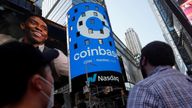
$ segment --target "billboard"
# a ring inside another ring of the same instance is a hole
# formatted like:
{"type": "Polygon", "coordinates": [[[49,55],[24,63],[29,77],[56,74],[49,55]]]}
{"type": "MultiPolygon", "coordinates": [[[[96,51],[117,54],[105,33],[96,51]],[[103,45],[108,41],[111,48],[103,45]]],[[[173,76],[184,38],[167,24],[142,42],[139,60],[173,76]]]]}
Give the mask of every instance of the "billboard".
{"type": "Polygon", "coordinates": [[[102,6],[98,4],[89,2],[87,3],[83,3],[76,5],[68,11],[68,33],[69,39],[70,61],[70,70],[72,82],[73,84],[74,80],[77,82],[81,81],[82,82],[86,82],[86,80],[88,84],[93,83],[101,84],[102,83],[115,82],[119,82],[119,76],[121,76],[121,71],[115,45],[114,40],[112,36],[112,32],[108,16],[107,17],[106,9],[102,6]]]}
{"type": "Polygon", "coordinates": [[[191,25],[192,23],[192,0],[189,0],[185,1],[182,5],[181,3],[180,7],[188,19],[191,25]]]}
{"type": "Polygon", "coordinates": [[[1,7],[4,9],[0,10],[1,14],[0,15],[0,44],[2,44],[7,41],[11,41],[14,40],[35,45],[37,45],[37,41],[43,40],[43,42],[40,46],[39,44],[39,50],[43,53],[51,49],[54,49],[59,51],[59,57],[57,60],[57,58],[53,61],[56,74],[53,76],[58,78],[55,78],[55,88],[58,89],[69,83],[69,76],[68,78],[69,71],[67,53],[67,47],[66,32],[63,27],[48,20],[44,19],[43,21],[45,22],[45,26],[47,26],[48,32],[47,38],[44,41],[43,38],[43,33],[40,33],[36,27],[36,32],[31,32],[32,35],[29,36],[27,31],[33,31],[32,29],[28,30],[23,28],[24,26],[27,27],[26,22],[29,24],[32,24],[32,21],[35,25],[36,24],[40,23],[37,21],[39,21],[37,17],[33,17],[33,18],[30,16],[33,16],[34,15],[22,12],[15,11],[5,7],[1,7]],[[31,38],[26,39],[27,36],[31,38]],[[29,21],[29,17],[30,17],[32,18],[29,21]],[[60,59],[62,59],[63,60],[58,60],[60,59]]]}
{"type": "Polygon", "coordinates": [[[174,3],[175,1],[178,6],[178,8],[179,6],[187,18],[191,25],[192,23],[192,0],[175,0],[174,3]]]}

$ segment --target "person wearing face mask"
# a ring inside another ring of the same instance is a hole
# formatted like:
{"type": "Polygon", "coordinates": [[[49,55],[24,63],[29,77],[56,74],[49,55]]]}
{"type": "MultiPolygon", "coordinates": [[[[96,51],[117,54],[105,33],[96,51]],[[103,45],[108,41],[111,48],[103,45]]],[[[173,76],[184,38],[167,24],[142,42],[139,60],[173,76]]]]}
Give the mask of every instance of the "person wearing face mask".
{"type": "Polygon", "coordinates": [[[32,45],[27,44],[14,41],[12,42],[8,42],[4,44],[0,45],[0,64],[1,68],[0,83],[1,88],[0,91],[0,108],[52,108],[54,104],[54,80],[51,73],[51,70],[48,64],[59,55],[57,51],[51,50],[49,52],[42,54],[39,50],[35,49],[32,45]]]}
{"type": "Polygon", "coordinates": [[[131,90],[129,94],[127,105],[127,108],[192,108],[192,80],[189,76],[185,75],[177,70],[172,68],[173,67],[175,63],[175,59],[173,51],[171,47],[167,44],[163,42],[158,41],[154,41],[146,45],[141,51],[141,58],[140,63],[141,71],[143,75],[144,79],[135,85],[131,90]]]}

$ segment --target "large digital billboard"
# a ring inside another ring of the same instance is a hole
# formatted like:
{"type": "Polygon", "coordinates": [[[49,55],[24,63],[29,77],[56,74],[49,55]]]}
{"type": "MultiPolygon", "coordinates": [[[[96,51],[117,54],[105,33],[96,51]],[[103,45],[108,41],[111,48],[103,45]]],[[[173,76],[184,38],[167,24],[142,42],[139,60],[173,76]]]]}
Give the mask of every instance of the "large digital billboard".
{"type": "Polygon", "coordinates": [[[100,5],[95,3],[91,3],[90,2],[86,3],[82,3],[77,5],[70,9],[68,13],[68,31],[69,39],[70,61],[70,71],[72,80],[75,80],[80,79],[77,81],[88,81],[88,83],[92,82],[98,82],[96,83],[105,82],[119,82],[119,77],[121,74],[119,62],[113,37],[112,36],[112,32],[108,16],[107,17],[106,9],[100,5]]]}
{"type": "MultiPolygon", "coordinates": [[[[16,6],[13,7],[11,3],[7,2],[4,4],[1,3],[0,4],[0,5],[0,45],[7,42],[12,41],[17,41],[32,44],[33,44],[35,48],[38,45],[39,50],[44,54],[50,50],[54,49],[59,51],[59,56],[51,62],[50,66],[53,74],[52,74],[54,78],[55,97],[55,101],[57,101],[63,98],[64,98],[63,93],[69,92],[68,91],[69,76],[68,78],[69,71],[67,53],[66,29],[64,27],[53,22],[42,18],[39,17],[41,16],[34,16],[31,12],[20,7],[16,6]],[[48,36],[46,33],[46,37],[42,32],[44,30],[48,31],[48,36]],[[36,43],[38,42],[36,41],[42,39],[46,39],[42,41],[41,40],[41,44],[36,43]]],[[[24,1],[19,2],[23,4],[24,1]]],[[[10,71],[10,75],[12,75],[11,73],[10,71]]],[[[15,87],[18,85],[14,85],[15,87]]],[[[67,97],[66,94],[65,97],[67,97]]],[[[31,5],[26,5],[29,6],[31,5]]]]}
{"type": "Polygon", "coordinates": [[[192,0],[189,0],[185,2],[181,5],[180,6],[183,11],[188,19],[191,25],[192,23],[192,0]]]}
{"type": "Polygon", "coordinates": [[[67,48],[66,31],[63,27],[51,21],[45,19],[39,20],[40,17],[36,16],[33,16],[33,14],[25,13],[15,11],[5,7],[2,7],[2,10],[0,10],[0,20],[0,44],[2,44],[7,41],[12,40],[18,41],[34,45],[35,47],[38,46],[39,50],[43,53],[47,52],[49,50],[53,49],[59,51],[59,55],[58,58],[54,59],[52,63],[54,65],[51,70],[54,70],[55,85],[55,89],[57,89],[61,88],[69,83],[69,76],[68,78],[69,70],[67,52],[67,48]],[[40,29],[33,27],[39,32],[32,32],[30,36],[28,31],[33,31],[33,29],[31,25],[39,24],[38,20],[39,21],[43,21],[47,27],[48,35],[46,35],[46,39],[44,40],[42,33],[38,31],[40,29]],[[41,41],[41,45],[37,43],[41,41]],[[31,38],[26,38],[29,37],[31,38]]]}

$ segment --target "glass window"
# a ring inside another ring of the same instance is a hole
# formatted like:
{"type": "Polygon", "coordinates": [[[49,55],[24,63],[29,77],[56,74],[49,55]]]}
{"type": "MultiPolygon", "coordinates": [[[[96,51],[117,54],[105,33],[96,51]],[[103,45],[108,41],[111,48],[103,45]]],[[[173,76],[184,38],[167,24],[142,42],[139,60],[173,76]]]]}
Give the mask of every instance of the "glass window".
{"type": "Polygon", "coordinates": [[[86,15],[84,11],[82,14],[82,17],[85,17],[86,15]]]}
{"type": "Polygon", "coordinates": [[[89,34],[93,34],[93,30],[91,29],[89,29],[88,32],[89,34]]]}
{"type": "Polygon", "coordinates": [[[80,32],[79,31],[76,33],[76,37],[79,37],[80,36],[80,32]]]}
{"type": "Polygon", "coordinates": [[[89,45],[90,44],[90,40],[88,39],[87,39],[83,42],[85,42],[85,45],[89,45]]]}
{"type": "Polygon", "coordinates": [[[78,47],[76,42],[74,45],[74,49],[77,49],[78,47]]]}
{"type": "Polygon", "coordinates": [[[83,21],[80,21],[79,24],[79,26],[83,25],[83,21]]]}
{"type": "Polygon", "coordinates": [[[72,25],[70,28],[71,32],[73,29],[72,25]]]}
{"type": "Polygon", "coordinates": [[[89,10],[89,6],[86,5],[85,8],[87,10],[89,10]]]}
{"type": "Polygon", "coordinates": [[[103,40],[101,39],[98,40],[99,44],[103,44],[103,40]]]}
{"type": "Polygon", "coordinates": [[[97,12],[93,12],[94,16],[98,16],[98,13],[97,12]]]}
{"type": "Polygon", "coordinates": [[[90,19],[90,24],[94,24],[95,22],[95,20],[94,19],[90,19]]]}
{"type": "Polygon", "coordinates": [[[103,15],[103,18],[106,19],[105,15],[103,15]]]}
{"type": "Polygon", "coordinates": [[[112,42],[110,41],[109,40],[109,45],[112,46],[112,42]]]}
{"type": "Polygon", "coordinates": [[[100,33],[103,34],[104,34],[104,33],[103,29],[100,29],[100,33]]]}
{"type": "Polygon", "coordinates": [[[74,11],[76,14],[78,11],[77,7],[74,11]]]}
{"type": "Polygon", "coordinates": [[[103,20],[102,22],[103,26],[105,26],[105,22],[103,20]]]}
{"type": "Polygon", "coordinates": [[[95,10],[98,11],[100,9],[96,6],[95,5],[95,10]]]}
{"type": "Polygon", "coordinates": [[[72,17],[72,21],[75,21],[75,17],[72,17]]]}

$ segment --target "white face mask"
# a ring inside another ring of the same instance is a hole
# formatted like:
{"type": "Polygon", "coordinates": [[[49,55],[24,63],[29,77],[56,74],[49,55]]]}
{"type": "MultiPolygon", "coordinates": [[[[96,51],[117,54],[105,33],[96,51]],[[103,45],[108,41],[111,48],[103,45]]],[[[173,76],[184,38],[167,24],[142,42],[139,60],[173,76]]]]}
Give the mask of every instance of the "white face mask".
{"type": "Polygon", "coordinates": [[[54,105],[54,85],[52,84],[44,78],[42,76],[41,78],[42,80],[46,82],[46,83],[50,85],[51,89],[51,95],[49,97],[45,92],[41,91],[41,92],[48,100],[47,108],[52,108],[54,105]]]}

